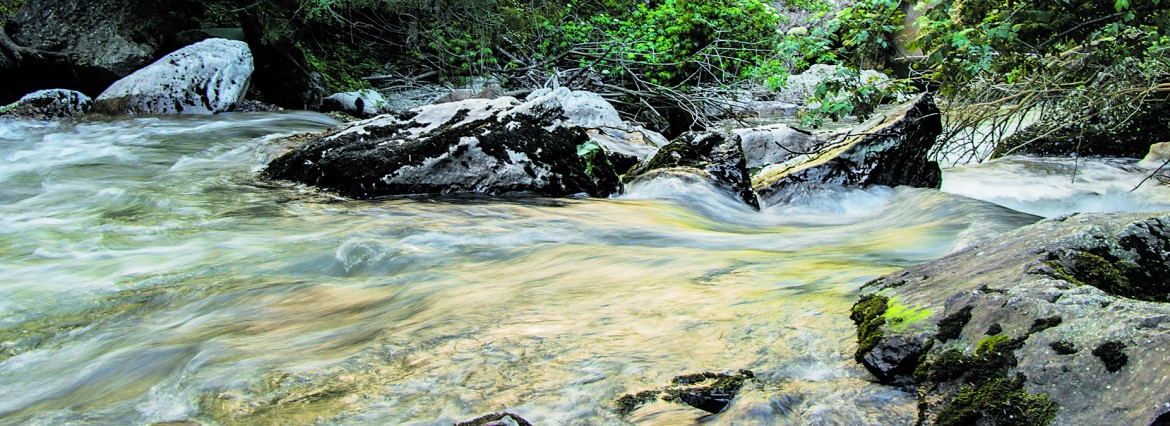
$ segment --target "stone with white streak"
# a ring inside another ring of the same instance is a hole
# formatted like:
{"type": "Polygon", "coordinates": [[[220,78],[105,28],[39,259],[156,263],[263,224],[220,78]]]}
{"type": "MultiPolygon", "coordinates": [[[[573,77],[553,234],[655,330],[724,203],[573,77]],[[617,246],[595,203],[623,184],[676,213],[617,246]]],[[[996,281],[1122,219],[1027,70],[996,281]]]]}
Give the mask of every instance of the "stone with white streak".
{"type": "Polygon", "coordinates": [[[254,68],[252,55],[246,43],[240,41],[221,39],[209,39],[183,48],[165,56],[152,64],[116,82],[96,98],[94,109],[98,112],[113,114],[211,114],[233,111],[242,100],[247,89],[254,68]]]}

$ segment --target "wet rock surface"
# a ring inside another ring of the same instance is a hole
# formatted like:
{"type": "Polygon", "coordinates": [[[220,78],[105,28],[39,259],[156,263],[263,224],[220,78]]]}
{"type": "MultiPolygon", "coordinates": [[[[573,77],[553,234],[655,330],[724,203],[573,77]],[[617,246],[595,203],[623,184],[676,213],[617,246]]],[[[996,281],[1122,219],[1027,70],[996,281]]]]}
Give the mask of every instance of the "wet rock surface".
{"type": "Polygon", "coordinates": [[[247,90],[253,70],[252,56],[246,42],[222,39],[208,39],[171,53],[152,64],[114,83],[95,99],[94,111],[112,114],[211,114],[235,110],[247,90]]]}
{"type": "Polygon", "coordinates": [[[270,163],[264,174],[270,178],[304,183],[356,198],[435,193],[474,193],[487,194],[530,193],[548,196],[586,195],[604,197],[621,191],[621,181],[610,155],[613,151],[636,151],[620,147],[630,141],[616,140],[596,141],[588,130],[600,127],[626,127],[609,104],[597,102],[600,98],[561,89],[553,92],[535,93],[524,103],[510,97],[478,99],[419,107],[399,116],[385,115],[353,123],[330,134],[313,140],[270,163]]]}
{"type": "Polygon", "coordinates": [[[0,117],[4,117],[21,119],[48,120],[83,116],[93,106],[93,100],[81,92],[62,89],[51,89],[38,91],[26,95],[16,102],[0,108],[0,117]]]}
{"type": "Polygon", "coordinates": [[[665,401],[688,405],[701,410],[716,414],[722,412],[739,392],[747,381],[755,378],[753,371],[741,370],[733,374],[707,372],[677,376],[671,380],[671,385],[660,389],[644,391],[620,397],[616,402],[619,414],[626,415],[636,410],[641,406],[659,399],[665,401]]]}
{"type": "Polygon", "coordinates": [[[930,94],[923,95],[846,132],[826,136],[794,135],[782,128],[774,130],[783,134],[768,138],[763,135],[753,135],[754,138],[762,138],[764,142],[752,143],[753,149],[761,144],[766,148],[758,151],[769,157],[765,161],[748,160],[754,164],[769,163],[752,177],[752,185],[759,194],[766,197],[794,184],[801,184],[910,186],[937,189],[941,183],[941,170],[936,162],[928,159],[928,154],[941,130],[940,114],[930,94]]]}
{"type": "Polygon", "coordinates": [[[1083,214],[1043,221],[991,241],[983,242],[939,260],[879,278],[863,287],[862,298],[854,307],[853,318],[858,327],[857,359],[882,382],[915,385],[920,396],[919,419],[930,424],[1153,424],[1170,410],[1170,316],[1164,280],[1154,279],[1170,267],[1166,237],[1170,216],[1145,214],[1083,214]]]}
{"type": "Polygon", "coordinates": [[[532,424],[518,415],[511,413],[503,412],[505,413],[495,413],[483,416],[467,421],[456,424],[455,426],[532,426],[532,424]]]}
{"type": "Polygon", "coordinates": [[[710,132],[688,132],[658,150],[655,155],[636,167],[630,174],[640,179],[651,179],[664,175],[688,175],[707,180],[727,190],[752,207],[758,209],[760,205],[757,196],[752,189],[743,149],[738,135],[710,132]]]}

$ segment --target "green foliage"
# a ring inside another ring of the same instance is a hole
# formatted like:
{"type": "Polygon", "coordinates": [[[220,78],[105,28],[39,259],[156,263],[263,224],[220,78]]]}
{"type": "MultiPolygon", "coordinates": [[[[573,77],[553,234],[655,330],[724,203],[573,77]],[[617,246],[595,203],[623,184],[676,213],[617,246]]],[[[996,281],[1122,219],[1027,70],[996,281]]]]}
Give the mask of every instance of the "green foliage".
{"type": "Polygon", "coordinates": [[[911,91],[908,82],[904,80],[891,80],[881,79],[875,75],[867,76],[855,68],[839,67],[833,74],[819,82],[810,103],[818,103],[820,107],[814,110],[801,112],[802,125],[820,127],[825,119],[839,120],[847,116],[853,115],[863,120],[871,116],[878,106],[889,101],[901,98],[903,94],[911,91]]]}
{"type": "Polygon", "coordinates": [[[891,43],[895,34],[902,30],[905,13],[900,9],[901,1],[887,0],[861,0],[856,3],[839,11],[830,27],[835,29],[841,46],[841,56],[848,58],[854,66],[872,68],[883,68],[894,47],[891,43]]]}
{"type": "Polygon", "coordinates": [[[25,0],[0,0],[0,25],[2,25],[14,14],[18,11],[23,4],[25,0]]]}
{"type": "Polygon", "coordinates": [[[326,88],[330,93],[361,90],[370,88],[369,83],[360,77],[376,74],[382,66],[375,60],[376,56],[367,55],[362,49],[340,44],[329,50],[302,47],[306,54],[306,59],[311,67],[320,73],[323,77],[326,88]]]}
{"type": "Polygon", "coordinates": [[[808,2],[798,3],[810,10],[817,10],[808,24],[812,27],[799,27],[789,31],[782,40],[779,48],[790,61],[789,65],[793,72],[800,72],[815,64],[832,64],[840,66],[835,73],[820,83],[809,103],[820,105],[818,109],[802,112],[802,125],[819,127],[827,120],[838,120],[853,114],[865,120],[878,105],[900,97],[902,93],[909,91],[909,84],[905,81],[888,82],[863,77],[861,69],[883,69],[895,48],[893,41],[896,33],[902,30],[905,15],[901,10],[901,3],[893,0],[863,0],[830,15],[828,3],[812,7],[808,2]]]}

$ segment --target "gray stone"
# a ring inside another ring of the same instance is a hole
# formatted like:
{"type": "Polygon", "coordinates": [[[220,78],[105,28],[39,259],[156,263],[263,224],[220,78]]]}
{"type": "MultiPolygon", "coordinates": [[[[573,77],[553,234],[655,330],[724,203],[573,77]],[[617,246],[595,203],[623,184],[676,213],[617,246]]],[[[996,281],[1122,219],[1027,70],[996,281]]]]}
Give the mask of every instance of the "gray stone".
{"type": "Polygon", "coordinates": [[[1164,279],[1170,260],[1166,255],[1169,217],[1164,214],[1089,214],[1042,221],[930,263],[881,277],[862,288],[863,301],[886,299],[901,312],[924,312],[920,317],[885,313],[878,322],[854,312],[859,325],[881,323],[867,334],[869,347],[860,348],[856,358],[885,382],[909,381],[918,385],[922,418],[929,423],[946,420],[994,423],[995,409],[982,411],[967,398],[960,403],[956,398],[974,393],[988,401],[1002,401],[1019,407],[1017,421],[1051,419],[1054,424],[1149,424],[1164,413],[1170,398],[1170,335],[1165,324],[1170,316],[1170,285],[1164,279]],[[880,361],[869,355],[878,353],[892,355],[880,361]],[[913,319],[899,324],[894,317],[913,319]],[[893,371],[901,363],[912,367],[893,371]],[[1004,394],[986,393],[998,388],[1004,394]]]}
{"type": "Polygon", "coordinates": [[[781,163],[794,157],[811,153],[827,142],[827,135],[816,135],[782,124],[776,124],[767,126],[732,130],[732,133],[740,137],[746,159],[746,166],[750,169],[781,163]]]}
{"type": "Polygon", "coordinates": [[[264,174],[270,178],[300,182],[357,198],[430,193],[467,193],[500,194],[523,192],[551,196],[581,195],[606,196],[620,192],[621,184],[613,163],[626,160],[611,156],[610,151],[636,153],[646,151],[640,146],[624,146],[650,137],[626,132],[615,138],[609,128],[588,126],[611,125],[618,129],[631,129],[628,125],[605,114],[613,106],[596,104],[597,96],[567,91],[532,97],[524,103],[508,96],[495,99],[474,99],[419,107],[401,115],[384,115],[353,123],[315,139],[271,162],[264,174]]]}
{"type": "Polygon", "coordinates": [[[387,112],[389,104],[381,94],[374,90],[367,89],[362,91],[344,92],[331,95],[327,97],[322,101],[321,108],[321,112],[343,112],[352,116],[360,118],[367,118],[387,112]]]}
{"type": "Polygon", "coordinates": [[[80,92],[63,89],[52,89],[37,91],[26,95],[16,102],[0,108],[0,117],[43,120],[77,117],[84,115],[93,106],[93,100],[80,92]]]}
{"type": "Polygon", "coordinates": [[[181,49],[165,56],[154,63],[114,83],[95,100],[95,111],[113,114],[212,114],[234,110],[243,98],[248,86],[253,69],[252,57],[246,42],[222,39],[209,39],[181,49]]]}

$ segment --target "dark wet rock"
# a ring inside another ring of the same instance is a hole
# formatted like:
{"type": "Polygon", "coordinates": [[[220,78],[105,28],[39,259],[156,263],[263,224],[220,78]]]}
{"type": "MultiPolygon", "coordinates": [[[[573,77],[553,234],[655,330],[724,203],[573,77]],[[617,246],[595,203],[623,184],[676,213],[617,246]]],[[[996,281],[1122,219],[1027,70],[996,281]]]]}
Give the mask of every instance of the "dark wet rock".
{"type": "Polygon", "coordinates": [[[507,96],[493,100],[479,99],[420,107],[400,116],[385,115],[353,123],[327,136],[315,139],[271,162],[264,174],[270,178],[304,183],[357,198],[433,193],[479,193],[486,194],[531,193],[548,196],[565,196],[579,194],[602,197],[621,192],[621,182],[609,156],[610,149],[617,150],[616,141],[594,141],[587,130],[604,126],[625,126],[607,103],[598,104],[599,96],[561,90],[536,94],[523,103],[507,96]]]}
{"type": "Polygon", "coordinates": [[[666,174],[678,174],[699,176],[728,191],[752,207],[758,209],[759,202],[752,188],[739,135],[714,132],[688,132],[658,150],[656,154],[637,166],[630,174],[637,179],[651,179],[666,174]]]}
{"type": "Polygon", "coordinates": [[[384,97],[376,91],[367,89],[360,91],[336,93],[325,98],[322,102],[320,108],[321,112],[343,112],[349,115],[360,118],[369,118],[387,112],[388,103],[384,97]]]}
{"type": "Polygon", "coordinates": [[[5,117],[22,119],[47,120],[83,116],[93,105],[92,99],[80,92],[62,89],[51,89],[33,92],[23,97],[18,101],[0,108],[0,117],[5,117]]]}
{"type": "Polygon", "coordinates": [[[704,411],[717,414],[723,411],[742,388],[747,381],[755,378],[753,372],[746,370],[741,370],[733,374],[706,372],[673,377],[670,386],[655,390],[642,391],[637,393],[624,395],[616,401],[618,414],[626,415],[634,411],[641,406],[659,399],[664,401],[685,404],[704,411]]]}
{"type": "Polygon", "coordinates": [[[200,13],[202,6],[199,2],[164,0],[146,2],[131,0],[25,0],[22,7],[12,18],[7,27],[15,43],[29,48],[62,54],[62,59],[50,61],[29,61],[12,83],[38,85],[25,90],[48,87],[64,87],[81,91],[92,96],[116,81],[150,63],[166,51],[159,51],[173,33],[199,26],[192,18],[200,13]]]}
{"type": "Polygon", "coordinates": [[[1170,216],[1143,214],[1086,214],[1044,221],[967,248],[939,260],[882,277],[864,286],[853,316],[858,326],[858,360],[884,382],[916,385],[920,399],[920,420],[935,424],[1149,424],[1165,412],[1165,402],[1170,400],[1170,348],[1170,324],[1154,320],[1170,314],[1164,283],[1152,278],[1170,266],[1165,237],[1170,216]],[[905,276],[926,276],[920,280],[903,280],[905,276]],[[1079,257],[1078,253],[1093,253],[1091,260],[1079,257]]]}
{"type": "Polygon", "coordinates": [[[246,43],[234,40],[218,39],[209,39],[168,54],[154,63],[116,82],[96,98],[94,108],[96,112],[115,114],[211,114],[235,110],[247,90],[253,69],[252,56],[246,43]]]}
{"type": "Polygon", "coordinates": [[[503,413],[496,413],[483,416],[467,421],[458,423],[454,426],[532,426],[532,424],[518,415],[505,412],[503,413]]]}
{"type": "MultiPolygon", "coordinates": [[[[783,128],[773,130],[778,134],[769,141],[760,143],[769,149],[759,151],[768,154],[767,159],[758,163],[770,163],[752,177],[753,187],[764,197],[791,185],[802,183],[840,185],[877,185],[896,186],[903,185],[927,188],[938,188],[941,183],[941,170],[936,162],[929,160],[928,154],[941,130],[940,115],[931,95],[924,94],[892,111],[878,116],[846,132],[826,136],[800,135],[783,128]]],[[[763,138],[767,135],[754,135],[753,138],[763,138]]]]}

